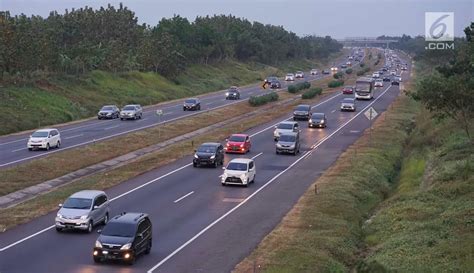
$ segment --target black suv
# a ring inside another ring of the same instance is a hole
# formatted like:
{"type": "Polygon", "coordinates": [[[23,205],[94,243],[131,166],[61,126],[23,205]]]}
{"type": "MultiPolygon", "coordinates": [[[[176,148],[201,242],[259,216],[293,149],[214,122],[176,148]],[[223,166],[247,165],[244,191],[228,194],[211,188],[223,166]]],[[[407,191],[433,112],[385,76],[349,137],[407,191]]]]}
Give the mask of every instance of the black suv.
{"type": "Polygon", "coordinates": [[[235,99],[240,99],[240,93],[237,87],[233,86],[226,92],[226,100],[235,99]]]}
{"type": "Polygon", "coordinates": [[[224,157],[224,152],[223,145],[219,143],[203,143],[195,152],[193,162],[193,167],[197,167],[201,165],[210,165],[216,168],[218,164],[223,165],[224,157]]]}
{"type": "Polygon", "coordinates": [[[309,120],[311,116],[311,106],[309,105],[298,105],[295,109],[293,113],[293,120],[303,119],[304,120],[309,120]]]}
{"type": "Polygon", "coordinates": [[[270,83],[270,88],[273,89],[279,89],[281,88],[281,84],[280,81],[276,80],[272,80],[270,83]]]}
{"type": "Polygon", "coordinates": [[[95,246],[93,250],[93,256],[94,262],[98,263],[107,260],[118,260],[123,261],[130,265],[134,263],[137,257],[141,254],[149,254],[152,246],[152,224],[147,214],[143,213],[124,213],[116,216],[109,221],[103,230],[97,230],[100,235],[95,242],[95,246]]]}

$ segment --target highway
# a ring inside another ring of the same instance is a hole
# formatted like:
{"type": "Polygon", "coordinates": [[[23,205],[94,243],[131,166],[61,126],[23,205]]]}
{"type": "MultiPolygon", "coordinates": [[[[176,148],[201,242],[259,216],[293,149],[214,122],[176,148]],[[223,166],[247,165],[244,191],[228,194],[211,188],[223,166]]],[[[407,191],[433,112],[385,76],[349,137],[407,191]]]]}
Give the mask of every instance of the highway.
{"type": "MultiPolygon", "coordinates": [[[[342,97],[351,95],[334,94],[326,96],[313,107],[313,112],[323,112],[327,115],[328,127],[324,129],[309,129],[306,121],[300,121],[302,141],[301,153],[296,156],[275,154],[275,143],[272,136],[274,125],[284,119],[276,120],[248,131],[252,141],[252,152],[246,155],[226,155],[225,162],[236,157],[251,157],[255,159],[257,171],[256,182],[247,188],[235,186],[221,187],[220,182],[221,169],[207,168],[193,168],[191,156],[136,177],[106,191],[112,197],[111,208],[114,215],[124,211],[147,212],[153,223],[153,248],[150,255],[140,257],[132,267],[118,263],[94,264],[92,260],[92,249],[98,234],[94,233],[88,234],[72,232],[57,233],[52,226],[56,212],[51,213],[0,234],[0,273],[31,272],[184,272],[228,272],[257,246],[261,239],[273,229],[307,189],[337,158],[351,144],[358,139],[370,123],[362,113],[371,106],[381,114],[399,94],[399,87],[385,83],[383,87],[375,89],[375,99],[368,101],[357,101],[357,112],[341,112],[339,108],[342,97]]],[[[405,82],[409,75],[409,70],[401,74],[405,82]]]]}
{"type": "MultiPolygon", "coordinates": [[[[58,128],[61,134],[61,148],[57,149],[28,151],[26,145],[30,133],[26,133],[14,134],[0,137],[0,168],[3,168],[19,164],[51,154],[108,139],[129,133],[141,130],[186,117],[198,114],[203,111],[216,109],[240,102],[247,99],[251,96],[270,92],[269,88],[263,90],[260,84],[247,87],[241,89],[241,100],[225,100],[225,90],[201,96],[201,111],[183,111],[182,107],[184,99],[178,102],[165,103],[145,108],[143,118],[139,120],[128,120],[121,121],[120,119],[108,120],[103,120],[91,119],[66,125],[48,126],[48,128],[58,128]],[[155,113],[157,109],[163,110],[163,115],[159,118],[155,113]]],[[[308,70],[305,80],[311,81],[320,79],[332,75],[320,75],[311,76],[308,70]]],[[[283,89],[293,82],[288,83],[281,79],[283,89]]],[[[295,83],[303,80],[298,78],[295,83]]],[[[344,57],[344,64],[346,60],[344,57]]]]}

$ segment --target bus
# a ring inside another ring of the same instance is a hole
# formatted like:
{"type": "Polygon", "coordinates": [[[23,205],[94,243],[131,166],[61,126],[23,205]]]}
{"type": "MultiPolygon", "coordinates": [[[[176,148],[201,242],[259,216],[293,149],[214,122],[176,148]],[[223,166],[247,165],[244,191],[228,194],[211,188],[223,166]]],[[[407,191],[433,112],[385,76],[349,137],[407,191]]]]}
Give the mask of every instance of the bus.
{"type": "Polygon", "coordinates": [[[362,77],[357,79],[355,87],[355,98],[358,99],[365,99],[370,100],[373,98],[374,94],[374,80],[371,78],[366,77],[362,77]]]}

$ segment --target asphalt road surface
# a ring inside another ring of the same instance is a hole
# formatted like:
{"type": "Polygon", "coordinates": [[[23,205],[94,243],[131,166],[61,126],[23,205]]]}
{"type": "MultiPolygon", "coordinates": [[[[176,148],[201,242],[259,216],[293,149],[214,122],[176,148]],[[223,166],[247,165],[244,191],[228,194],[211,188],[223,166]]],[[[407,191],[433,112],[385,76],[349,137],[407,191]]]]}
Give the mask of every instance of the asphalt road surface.
{"type": "MultiPolygon", "coordinates": [[[[140,257],[133,267],[117,263],[93,264],[92,249],[98,234],[74,232],[57,233],[53,227],[55,212],[36,219],[0,234],[0,273],[31,272],[40,273],[49,272],[228,272],[254,249],[265,235],[273,229],[307,189],[337,158],[345,149],[361,136],[363,130],[369,127],[370,123],[363,113],[371,106],[381,114],[399,94],[399,87],[385,83],[383,87],[376,89],[374,99],[370,101],[357,101],[357,112],[341,112],[339,108],[341,99],[351,95],[333,94],[327,96],[313,108],[313,112],[325,112],[328,119],[328,127],[324,129],[309,129],[305,121],[300,121],[302,146],[300,155],[276,155],[272,129],[281,119],[250,130],[253,151],[246,155],[225,155],[226,162],[235,157],[250,157],[255,159],[257,171],[256,182],[248,187],[221,186],[219,177],[222,173],[221,168],[193,168],[191,156],[136,177],[106,191],[112,199],[111,208],[112,216],[124,211],[148,213],[153,223],[153,248],[150,255],[140,257]]],[[[409,70],[402,74],[404,81],[409,77],[409,70]]]]}
{"type": "MultiPolygon", "coordinates": [[[[225,91],[215,92],[201,97],[201,111],[183,111],[182,106],[182,102],[167,103],[156,106],[149,107],[144,110],[143,118],[139,120],[127,120],[121,121],[120,119],[106,120],[88,120],[67,125],[49,126],[51,128],[58,128],[61,134],[61,148],[47,151],[43,150],[30,151],[25,147],[30,133],[26,133],[11,135],[0,137],[0,168],[8,167],[41,157],[53,153],[108,139],[136,131],[152,127],[166,122],[170,122],[193,115],[198,114],[203,111],[216,109],[227,105],[234,104],[247,99],[251,96],[270,92],[269,88],[263,90],[260,84],[248,87],[241,88],[241,100],[225,100],[225,91]],[[157,109],[163,110],[163,114],[160,118],[155,114],[157,109]]],[[[305,75],[305,79],[298,79],[293,82],[303,81],[311,81],[330,76],[321,74],[312,76],[308,71],[305,75]]],[[[293,83],[287,83],[281,78],[282,89],[293,83]]],[[[339,64],[345,63],[346,59],[343,60],[339,64]]]]}

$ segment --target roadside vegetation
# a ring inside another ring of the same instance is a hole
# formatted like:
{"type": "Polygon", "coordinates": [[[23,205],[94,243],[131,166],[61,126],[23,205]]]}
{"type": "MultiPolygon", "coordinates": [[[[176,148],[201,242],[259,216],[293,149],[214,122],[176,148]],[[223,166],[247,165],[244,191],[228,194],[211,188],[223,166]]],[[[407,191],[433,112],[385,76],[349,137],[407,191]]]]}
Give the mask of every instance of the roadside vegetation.
{"type": "Polygon", "coordinates": [[[473,257],[474,249],[474,147],[471,129],[474,122],[472,107],[474,85],[473,44],[471,37],[472,27],[466,30],[466,40],[458,44],[449,62],[444,62],[446,53],[436,61],[426,56],[417,58],[415,82],[404,83],[405,92],[376,121],[370,137],[368,132],[341,155],[337,162],[318,179],[280,223],[260,244],[254,252],[237,266],[234,272],[471,272],[474,267],[473,257]]]}

